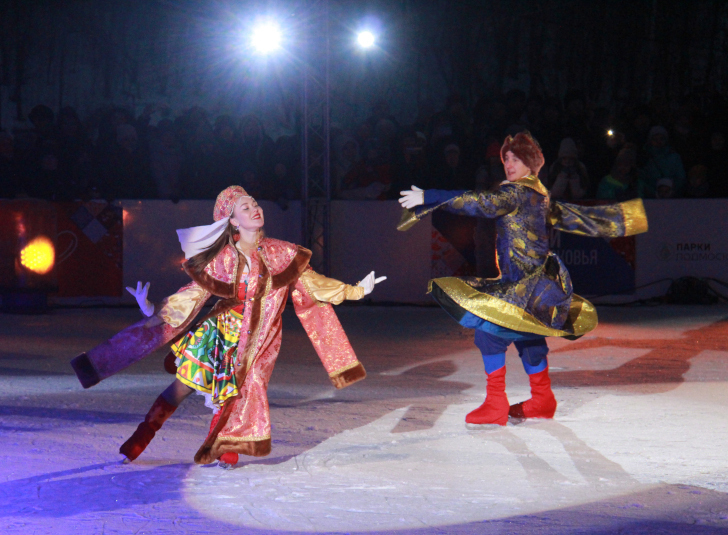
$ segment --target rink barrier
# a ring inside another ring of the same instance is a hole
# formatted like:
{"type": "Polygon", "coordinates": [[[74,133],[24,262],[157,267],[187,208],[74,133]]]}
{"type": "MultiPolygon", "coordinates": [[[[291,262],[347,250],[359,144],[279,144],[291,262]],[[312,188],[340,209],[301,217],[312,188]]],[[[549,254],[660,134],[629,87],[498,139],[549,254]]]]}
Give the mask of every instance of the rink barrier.
{"type": "MultiPolygon", "coordinates": [[[[575,290],[587,296],[621,294],[641,298],[664,295],[671,280],[686,276],[722,279],[728,278],[728,199],[645,200],[650,232],[636,236],[625,252],[596,241],[576,243],[564,233],[552,245],[575,277],[575,290]],[[629,270],[622,261],[629,256],[629,270]],[[653,285],[648,284],[661,279],[666,281],[653,285]],[[584,276],[592,278],[587,285],[584,276]]],[[[443,263],[432,251],[436,233],[430,216],[406,232],[395,231],[402,210],[396,201],[333,201],[331,207],[331,276],[354,285],[370,271],[389,277],[366,300],[373,303],[428,304],[433,302],[426,293],[427,283],[433,274],[442,275],[443,263]]],[[[111,260],[117,261],[123,274],[121,287],[117,276],[96,282],[84,268],[90,261],[73,257],[82,253],[97,261],[101,254],[90,249],[64,247],[64,260],[79,266],[63,277],[73,277],[66,295],[49,297],[56,304],[111,305],[134,305],[134,299],[123,290],[123,286],[135,286],[138,280],[151,282],[150,299],[156,302],[189,282],[181,268],[182,256],[175,229],[210,223],[213,201],[121,200],[111,207],[122,211],[123,227],[120,259],[106,255],[103,265],[112,266],[111,260]],[[82,295],[84,286],[93,286],[94,295],[82,295]]],[[[301,207],[299,202],[291,202],[284,207],[270,201],[260,201],[265,213],[266,235],[301,244],[301,207]]],[[[107,242],[114,236],[105,236],[103,224],[110,225],[113,209],[99,212],[97,208],[89,210],[97,215],[86,227],[96,233],[90,236],[109,250],[114,248],[107,242]]],[[[82,237],[80,227],[76,230],[65,228],[63,240],[82,237]]]]}

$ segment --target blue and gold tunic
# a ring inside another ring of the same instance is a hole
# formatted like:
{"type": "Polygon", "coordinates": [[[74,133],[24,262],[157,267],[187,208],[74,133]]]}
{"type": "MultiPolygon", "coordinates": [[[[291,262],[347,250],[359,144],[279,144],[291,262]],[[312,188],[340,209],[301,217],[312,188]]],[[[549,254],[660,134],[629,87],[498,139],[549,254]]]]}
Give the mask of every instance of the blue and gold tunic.
{"type": "MultiPolygon", "coordinates": [[[[571,279],[563,262],[549,250],[549,232],[551,228],[587,236],[611,238],[636,234],[647,230],[647,219],[640,199],[617,204],[589,207],[550,201],[548,192],[536,176],[529,175],[513,182],[503,182],[495,192],[454,192],[431,190],[425,192],[425,204],[412,211],[406,210],[398,229],[406,230],[421,218],[438,208],[457,214],[496,219],[497,239],[496,245],[500,277],[489,279],[470,277],[445,277],[431,280],[428,287],[434,298],[458,321],[471,316],[514,330],[548,336],[579,337],[597,326],[596,310],[589,301],[573,293],[571,279]]],[[[471,319],[465,326],[477,327],[471,319]]]]}

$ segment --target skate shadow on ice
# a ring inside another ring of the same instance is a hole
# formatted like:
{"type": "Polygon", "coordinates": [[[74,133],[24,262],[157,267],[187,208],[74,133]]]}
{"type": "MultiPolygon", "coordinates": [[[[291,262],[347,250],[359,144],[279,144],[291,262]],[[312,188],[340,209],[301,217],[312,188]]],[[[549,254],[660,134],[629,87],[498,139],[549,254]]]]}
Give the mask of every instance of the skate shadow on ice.
{"type": "Polygon", "coordinates": [[[612,487],[634,488],[640,484],[617,463],[610,460],[578,437],[574,431],[554,420],[520,421],[515,425],[527,425],[530,430],[549,434],[562,446],[578,475],[583,481],[573,480],[568,476],[561,473],[529,446],[525,440],[511,431],[510,426],[484,433],[483,438],[499,444],[512,455],[521,466],[526,477],[534,488],[553,489],[560,485],[586,484],[593,488],[612,487]]]}
{"type": "MultiPolygon", "coordinates": [[[[451,360],[441,360],[412,367],[397,376],[380,376],[380,382],[396,391],[402,380],[407,384],[415,384],[417,390],[421,388],[431,394],[435,393],[440,400],[456,396],[473,387],[473,384],[453,381],[446,379],[457,371],[457,365],[451,360]]],[[[407,410],[395,427],[392,429],[391,433],[402,433],[432,429],[449,404],[441,402],[436,404],[427,402],[423,400],[409,397],[403,407],[408,406],[407,410]]]]}
{"type": "Polygon", "coordinates": [[[273,449],[284,443],[295,449],[295,453],[280,458],[279,463],[300,454],[345,431],[367,425],[397,410],[406,408],[405,412],[390,432],[394,434],[432,429],[449,405],[460,397],[463,391],[472,388],[473,384],[446,380],[458,370],[456,364],[448,359],[416,366],[396,375],[371,374],[366,380],[366,388],[358,392],[334,391],[330,397],[318,399],[297,401],[291,398],[281,399],[271,396],[270,402],[273,427],[273,449]],[[282,433],[276,422],[292,422],[293,426],[282,433]]]}
{"type": "Polygon", "coordinates": [[[728,351],[728,320],[725,319],[700,328],[685,331],[680,339],[644,339],[592,338],[581,341],[577,341],[551,352],[556,353],[614,347],[648,350],[645,354],[615,368],[606,370],[551,371],[552,386],[565,387],[629,387],[635,385],[651,385],[650,393],[662,393],[676,388],[677,384],[685,381],[684,374],[690,370],[691,365],[690,360],[704,351],[728,351]]]}
{"type": "Polygon", "coordinates": [[[172,464],[143,470],[120,467],[118,462],[92,465],[20,479],[7,481],[0,486],[0,517],[45,517],[58,518],[87,513],[115,511],[132,507],[182,499],[181,492],[183,481],[192,465],[186,463],[172,464]],[[97,475],[87,475],[94,471],[97,475]]]}

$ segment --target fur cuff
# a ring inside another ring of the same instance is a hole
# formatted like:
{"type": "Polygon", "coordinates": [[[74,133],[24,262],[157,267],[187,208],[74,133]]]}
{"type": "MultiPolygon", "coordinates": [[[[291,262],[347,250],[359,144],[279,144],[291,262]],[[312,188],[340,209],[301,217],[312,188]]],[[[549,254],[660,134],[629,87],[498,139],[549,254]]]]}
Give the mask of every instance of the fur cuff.
{"type": "Polygon", "coordinates": [[[195,463],[200,464],[209,464],[213,462],[225,453],[229,452],[256,457],[261,457],[269,455],[271,451],[271,438],[258,441],[239,441],[222,438],[218,438],[210,448],[205,448],[200,450],[195,457],[195,463]]]}
{"type": "Polygon", "coordinates": [[[272,288],[275,289],[291,285],[299,278],[308,265],[313,252],[298,245],[298,251],[288,266],[280,273],[272,276],[272,288]]]}
{"type": "Polygon", "coordinates": [[[338,389],[346,387],[365,378],[366,376],[366,372],[362,364],[359,361],[355,366],[337,374],[330,376],[330,379],[333,385],[338,389]]]}
{"type": "Polygon", "coordinates": [[[99,383],[101,379],[99,376],[97,371],[86,353],[82,353],[71,361],[71,364],[82,386],[86,389],[99,383]]]}
{"type": "Polygon", "coordinates": [[[185,273],[196,283],[205,290],[219,297],[226,298],[235,298],[237,294],[236,285],[231,283],[226,283],[216,279],[204,271],[198,272],[191,270],[188,266],[187,261],[183,265],[185,273]]]}

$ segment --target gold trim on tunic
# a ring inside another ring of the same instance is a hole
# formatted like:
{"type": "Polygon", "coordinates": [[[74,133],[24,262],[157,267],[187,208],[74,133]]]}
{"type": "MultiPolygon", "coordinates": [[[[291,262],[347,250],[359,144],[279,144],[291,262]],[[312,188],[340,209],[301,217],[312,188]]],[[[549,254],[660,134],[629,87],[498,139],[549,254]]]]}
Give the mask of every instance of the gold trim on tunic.
{"type": "Polygon", "coordinates": [[[245,370],[246,378],[255,361],[260,355],[258,352],[258,345],[262,327],[265,320],[265,305],[272,288],[272,276],[270,276],[270,270],[262,255],[259,255],[259,260],[264,263],[269,274],[267,278],[264,293],[261,299],[256,305],[260,308],[259,320],[256,327],[249,340],[250,345],[247,354],[244,355],[245,370]]]}
{"type": "Polygon", "coordinates": [[[416,215],[414,211],[407,209],[403,209],[400,221],[396,227],[398,231],[407,231],[418,222],[422,219],[416,215]]]}
{"type": "Polygon", "coordinates": [[[218,434],[215,444],[223,440],[227,441],[238,442],[249,442],[262,441],[271,439],[271,435],[259,436],[248,436],[240,437],[218,434]]]}
{"type": "Polygon", "coordinates": [[[638,198],[620,203],[620,205],[623,211],[625,227],[625,236],[629,236],[643,233],[648,231],[648,222],[647,217],[642,199],[638,198]]]}
{"type": "Polygon", "coordinates": [[[478,291],[459,278],[453,277],[446,277],[431,280],[428,285],[428,293],[432,291],[432,285],[436,284],[463,309],[479,317],[491,322],[510,329],[523,332],[528,332],[545,336],[580,336],[594,329],[598,322],[596,310],[593,303],[573,293],[569,314],[566,324],[572,325],[573,329],[568,331],[554,328],[545,325],[524,309],[493,296],[478,291]]]}
{"type": "Polygon", "coordinates": [[[546,197],[548,197],[549,193],[547,189],[539,179],[539,178],[534,175],[528,175],[512,182],[506,181],[505,180],[504,184],[519,184],[529,188],[546,197]]]}

